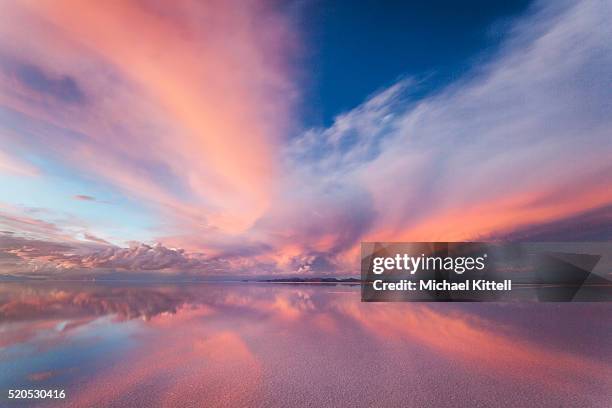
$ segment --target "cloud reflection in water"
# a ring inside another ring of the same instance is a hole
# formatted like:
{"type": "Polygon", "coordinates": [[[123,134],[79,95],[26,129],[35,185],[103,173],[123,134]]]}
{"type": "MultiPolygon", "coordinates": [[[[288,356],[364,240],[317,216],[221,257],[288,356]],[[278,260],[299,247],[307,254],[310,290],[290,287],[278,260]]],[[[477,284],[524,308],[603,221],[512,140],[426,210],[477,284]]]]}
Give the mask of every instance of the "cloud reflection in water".
{"type": "Polygon", "coordinates": [[[9,284],[0,284],[0,369],[3,388],[65,388],[71,406],[115,406],[138,404],[148,406],[228,406],[259,405],[284,406],[300,404],[335,405],[457,406],[458,401],[476,401],[487,406],[501,402],[515,406],[559,406],[565,404],[608,407],[612,382],[612,357],[606,344],[612,339],[609,304],[360,304],[358,287],[334,286],[253,284],[139,285],[63,283],[9,284]]]}

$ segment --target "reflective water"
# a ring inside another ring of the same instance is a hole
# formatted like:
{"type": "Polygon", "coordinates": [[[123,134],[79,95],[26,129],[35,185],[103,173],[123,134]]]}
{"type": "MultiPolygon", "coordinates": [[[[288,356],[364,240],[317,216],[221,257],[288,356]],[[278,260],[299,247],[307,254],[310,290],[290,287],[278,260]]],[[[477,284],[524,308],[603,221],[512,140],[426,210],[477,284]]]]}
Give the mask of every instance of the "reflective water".
{"type": "Polygon", "coordinates": [[[361,303],[358,286],[262,284],[196,284],[172,285],[52,283],[0,283],[0,405],[14,406],[37,405],[89,407],[122,406],[164,407],[169,406],[380,406],[423,407],[492,406],[557,407],[561,406],[610,407],[612,403],[612,305],[603,303],[533,304],[385,304],[361,303]],[[66,389],[65,401],[8,401],[7,390],[12,389],[66,389]]]}

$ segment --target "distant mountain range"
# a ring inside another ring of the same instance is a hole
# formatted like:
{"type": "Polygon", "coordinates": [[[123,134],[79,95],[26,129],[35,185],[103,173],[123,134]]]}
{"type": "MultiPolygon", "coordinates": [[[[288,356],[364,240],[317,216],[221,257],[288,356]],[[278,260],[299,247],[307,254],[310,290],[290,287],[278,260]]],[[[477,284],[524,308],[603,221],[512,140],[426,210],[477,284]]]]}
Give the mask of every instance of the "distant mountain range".
{"type": "Polygon", "coordinates": [[[89,282],[93,281],[104,282],[122,281],[139,282],[177,283],[200,282],[206,282],[210,281],[215,282],[223,281],[234,282],[254,282],[277,283],[340,283],[357,284],[362,281],[357,278],[336,278],[324,277],[302,278],[297,277],[287,278],[261,279],[241,279],[236,278],[226,279],[217,276],[213,279],[190,275],[175,275],[161,276],[158,274],[151,274],[145,273],[128,275],[116,272],[117,273],[110,273],[100,274],[94,277],[92,276],[68,275],[63,276],[35,275],[24,275],[0,274],[0,282],[37,281],[85,281],[89,282]]]}
{"type": "Polygon", "coordinates": [[[259,282],[282,283],[361,283],[361,280],[357,278],[300,278],[294,277],[296,278],[282,278],[276,279],[256,280],[259,282]]]}

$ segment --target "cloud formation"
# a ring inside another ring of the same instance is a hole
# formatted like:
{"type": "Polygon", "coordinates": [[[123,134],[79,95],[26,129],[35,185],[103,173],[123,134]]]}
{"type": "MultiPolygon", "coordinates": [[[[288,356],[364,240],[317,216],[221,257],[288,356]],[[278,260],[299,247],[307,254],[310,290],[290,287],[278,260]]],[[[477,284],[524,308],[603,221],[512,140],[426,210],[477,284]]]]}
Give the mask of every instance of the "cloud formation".
{"type": "MultiPolygon", "coordinates": [[[[412,80],[405,80],[374,96],[361,106],[338,117],[331,128],[307,131],[289,147],[294,163],[300,163],[303,180],[316,180],[321,184],[332,182],[345,188],[360,188],[372,201],[370,227],[358,240],[465,240],[482,238],[540,224],[559,222],[587,211],[595,211],[609,205],[612,200],[612,166],[609,161],[612,154],[612,119],[608,113],[612,103],[609,93],[602,91],[612,79],[612,47],[607,39],[612,35],[607,6],[600,2],[583,2],[571,6],[541,5],[533,15],[517,24],[509,40],[491,60],[484,62],[470,75],[438,93],[417,101],[410,101],[410,90],[419,84],[412,80]]],[[[336,208],[347,208],[339,201],[336,208]]]]}
{"type": "Polygon", "coordinates": [[[167,248],[161,244],[149,245],[141,243],[136,243],[127,248],[113,246],[106,242],[93,241],[104,246],[91,246],[75,243],[69,244],[22,238],[9,235],[3,233],[0,237],[0,252],[8,254],[19,260],[19,272],[26,272],[39,272],[59,276],[63,273],[73,271],[81,274],[90,271],[127,271],[131,272],[148,271],[196,272],[206,274],[219,273],[219,265],[206,259],[200,254],[188,254],[183,249],[167,248]],[[24,271],[23,265],[28,266],[24,271]]]}
{"type": "MultiPolygon", "coordinates": [[[[10,24],[0,26],[0,104],[4,121],[0,141],[12,151],[27,151],[98,182],[154,213],[158,220],[150,241],[164,244],[117,245],[94,231],[64,227],[41,220],[32,223],[8,211],[1,219],[9,231],[19,234],[47,233],[39,241],[69,242],[81,249],[78,254],[11,251],[27,263],[35,259],[60,268],[143,270],[207,270],[211,264],[226,268],[227,275],[285,273],[356,274],[360,241],[463,240],[537,236],[539,231],[559,231],[562,240],[572,220],[587,219],[603,239],[608,232],[596,226],[609,220],[612,177],[612,123],[609,85],[612,81],[611,5],[594,0],[576,3],[540,2],[512,26],[500,48],[451,85],[415,100],[413,91],[428,86],[418,78],[405,78],[337,117],[331,127],[310,129],[292,136],[296,89],[291,63],[300,37],[291,29],[291,19],[264,2],[184,2],[170,13],[151,3],[114,2],[91,11],[78,2],[26,2],[5,7],[10,24]],[[86,241],[100,247],[83,249],[86,241]]],[[[35,172],[10,154],[0,165],[24,176],[35,172]]],[[[75,195],[76,200],[94,201],[90,195],[75,195]]]]}
{"type": "Polygon", "coordinates": [[[194,222],[240,232],[266,209],[275,174],[276,150],[281,131],[288,125],[288,109],[296,95],[288,76],[293,37],[287,19],[263,1],[237,2],[181,2],[169,11],[154,3],[111,2],[95,9],[76,1],[54,2],[42,1],[7,5],[3,11],[9,24],[2,24],[0,84],[3,90],[0,100],[12,131],[2,135],[4,144],[36,151],[48,159],[57,160],[80,169],[89,175],[111,183],[129,196],[145,200],[177,221],[188,225],[194,222]],[[19,45],[7,38],[19,38],[19,45]]]}
{"type": "Polygon", "coordinates": [[[96,198],[88,195],[80,194],[76,194],[78,195],[74,195],[73,197],[75,200],[84,201],[96,201],[96,198]]]}

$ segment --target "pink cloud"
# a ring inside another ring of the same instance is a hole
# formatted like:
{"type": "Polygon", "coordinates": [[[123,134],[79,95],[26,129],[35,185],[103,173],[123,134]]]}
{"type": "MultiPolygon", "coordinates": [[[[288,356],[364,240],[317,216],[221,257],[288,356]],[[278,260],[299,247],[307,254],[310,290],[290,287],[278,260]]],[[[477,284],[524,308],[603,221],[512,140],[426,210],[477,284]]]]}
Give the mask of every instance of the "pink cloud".
{"type": "MultiPolygon", "coordinates": [[[[35,2],[10,5],[6,11],[12,24],[2,25],[2,37],[22,38],[18,47],[6,42],[0,44],[11,61],[12,73],[0,78],[11,92],[3,93],[0,102],[47,124],[81,134],[83,138],[50,134],[50,127],[36,128],[37,137],[51,143],[49,154],[111,182],[128,194],[149,200],[151,204],[186,226],[195,221],[231,231],[245,230],[267,208],[277,172],[277,145],[289,123],[289,109],[296,93],[288,79],[289,63],[283,56],[290,53],[295,44],[287,19],[263,2],[182,2],[169,13],[154,4],[114,2],[95,11],[77,2],[66,1],[63,5],[56,2],[35,2]],[[77,105],[39,99],[40,94],[51,93],[55,85],[73,82],[85,101],[77,105]],[[17,74],[32,66],[48,86],[34,89],[26,88],[17,74]],[[168,178],[187,191],[189,202],[177,199],[168,178]]],[[[22,143],[20,135],[7,135],[13,143],[22,143]]]]}
{"type": "Polygon", "coordinates": [[[13,174],[23,176],[32,177],[40,175],[39,169],[32,165],[16,158],[4,152],[0,151],[0,174],[3,173],[13,174]]]}
{"type": "MultiPolygon", "coordinates": [[[[590,214],[590,223],[609,222],[604,210],[612,204],[610,155],[612,124],[604,76],[590,73],[612,71],[609,15],[596,0],[568,6],[545,4],[514,26],[509,39],[491,59],[445,89],[413,101],[410,90],[420,85],[416,79],[402,80],[337,117],[332,126],[291,136],[296,89],[291,63],[298,41],[289,19],[264,2],[184,2],[169,11],[151,3],[116,2],[98,8],[71,1],[14,3],[5,8],[8,24],[0,26],[0,50],[7,61],[0,73],[0,102],[27,119],[0,134],[3,145],[29,150],[112,187],[157,215],[159,221],[150,240],[164,242],[159,247],[139,244],[127,249],[105,244],[93,230],[79,235],[102,248],[35,257],[63,268],[117,268],[123,270],[208,270],[211,266],[252,273],[357,273],[358,247],[361,240],[467,240],[505,236],[567,223],[590,214]],[[23,77],[38,79],[35,87],[23,77]]],[[[49,241],[81,241],[52,222],[3,215],[11,231],[49,241]]],[[[34,260],[25,250],[12,255],[34,260]]]]}
{"type": "Polygon", "coordinates": [[[149,245],[142,243],[137,243],[127,248],[123,248],[111,245],[99,239],[87,239],[100,245],[94,246],[88,245],[87,242],[69,242],[61,243],[30,239],[5,234],[0,236],[0,251],[18,258],[27,266],[23,272],[39,271],[41,273],[45,272],[57,275],[67,271],[83,272],[104,270],[113,271],[117,270],[128,271],[164,271],[185,272],[196,271],[202,273],[218,272],[219,266],[219,261],[210,261],[200,254],[186,253],[183,249],[167,248],[161,244],[149,245]]]}
{"type": "Polygon", "coordinates": [[[83,201],[96,201],[95,197],[94,197],[87,195],[79,194],[72,197],[76,200],[83,201]]]}

